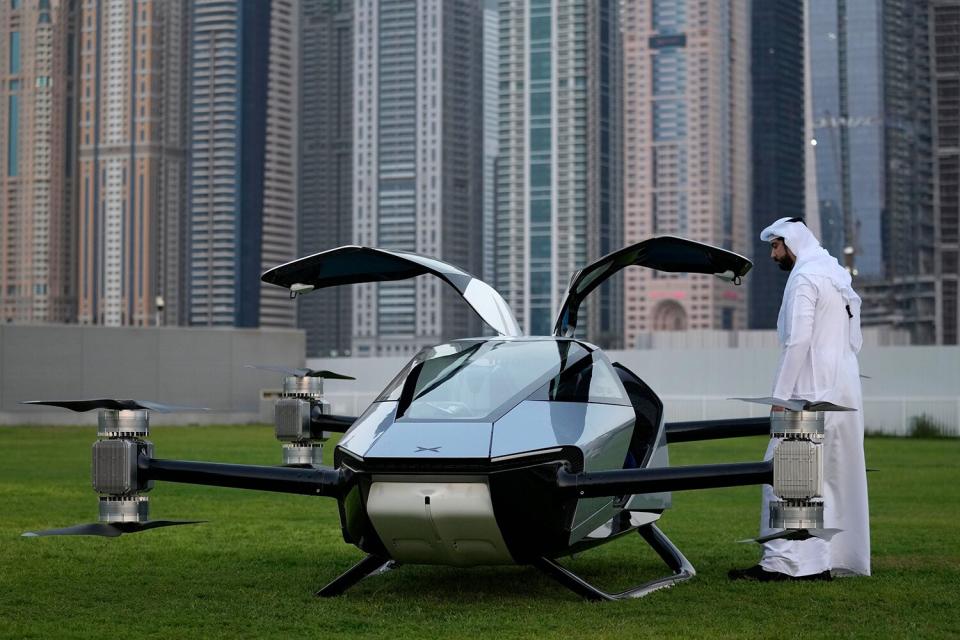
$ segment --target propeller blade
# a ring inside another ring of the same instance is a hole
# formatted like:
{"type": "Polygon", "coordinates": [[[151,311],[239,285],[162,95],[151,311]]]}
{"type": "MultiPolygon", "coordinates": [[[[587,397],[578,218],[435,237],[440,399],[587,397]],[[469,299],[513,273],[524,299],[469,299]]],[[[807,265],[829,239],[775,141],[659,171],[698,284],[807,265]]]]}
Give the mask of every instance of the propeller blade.
{"type": "Polygon", "coordinates": [[[264,365],[243,365],[247,368],[252,368],[275,372],[297,377],[317,377],[327,379],[355,380],[354,377],[326,370],[315,370],[307,368],[298,368],[298,369],[280,366],[264,365]]]}
{"type": "Polygon", "coordinates": [[[264,365],[252,365],[248,364],[244,367],[274,372],[297,377],[303,377],[310,370],[306,369],[298,369],[280,366],[264,365]]]}
{"type": "Polygon", "coordinates": [[[841,531],[841,529],[831,528],[812,528],[810,529],[785,529],[763,536],[755,538],[739,540],[738,543],[763,543],[778,539],[791,540],[804,540],[812,538],[818,538],[829,541],[834,536],[841,531]]]}
{"type": "Polygon", "coordinates": [[[307,377],[318,377],[326,379],[356,380],[356,378],[351,376],[334,372],[327,370],[308,370],[307,377]]]}
{"type": "Polygon", "coordinates": [[[749,398],[737,397],[728,399],[775,406],[781,406],[793,411],[857,411],[855,409],[823,401],[816,402],[800,399],[792,399],[788,400],[772,397],[749,398]]]}
{"type": "Polygon", "coordinates": [[[154,520],[141,523],[130,522],[126,523],[93,523],[77,525],[70,527],[23,533],[21,537],[34,537],[80,535],[108,537],[117,537],[126,533],[134,533],[161,527],[201,523],[205,521],[182,521],[154,520]]]}
{"type": "Polygon", "coordinates": [[[20,404],[55,406],[68,409],[77,412],[83,412],[95,409],[128,410],[150,410],[164,413],[182,411],[206,411],[210,409],[203,407],[194,407],[164,404],[152,401],[138,400],[91,399],[85,400],[52,400],[24,401],[20,404]]]}

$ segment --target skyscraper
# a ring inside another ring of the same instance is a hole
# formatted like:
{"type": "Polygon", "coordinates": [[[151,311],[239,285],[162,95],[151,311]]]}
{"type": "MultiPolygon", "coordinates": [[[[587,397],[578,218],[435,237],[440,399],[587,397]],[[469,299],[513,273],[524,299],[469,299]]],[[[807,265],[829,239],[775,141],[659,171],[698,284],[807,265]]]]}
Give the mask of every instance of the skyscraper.
{"type": "Polygon", "coordinates": [[[891,325],[910,329],[915,342],[930,343],[935,337],[934,228],[932,209],[932,178],[928,25],[927,0],[829,0],[809,4],[808,21],[811,68],[813,133],[816,146],[816,175],[822,244],[857,275],[855,285],[864,297],[862,323],[891,325]]]}
{"type": "Polygon", "coordinates": [[[488,282],[493,282],[495,273],[494,242],[496,199],[495,187],[496,183],[496,165],[498,152],[499,92],[499,14],[497,0],[484,0],[483,9],[483,128],[484,146],[483,171],[483,267],[480,277],[488,282]]]}
{"type": "MultiPolygon", "coordinates": [[[[297,146],[300,130],[299,104],[300,22],[300,0],[270,0],[267,96],[263,169],[263,212],[261,238],[261,272],[294,259],[297,255],[297,204],[299,156],[297,146]]],[[[285,289],[258,282],[260,289],[259,327],[296,327],[297,308],[285,289]]]]}
{"type": "Polygon", "coordinates": [[[85,0],[80,4],[79,165],[79,246],[78,321],[109,326],[155,324],[162,297],[168,321],[176,322],[180,315],[180,297],[184,167],[183,90],[185,59],[182,38],[186,18],[183,0],[145,0],[135,3],[124,0],[85,0]]]}
{"type": "MultiPolygon", "coordinates": [[[[655,235],[677,235],[744,254],[749,246],[750,190],[749,79],[750,57],[748,1],[742,0],[653,0],[648,3],[626,3],[624,19],[625,160],[625,242],[630,244],[655,235]]],[[[626,347],[634,347],[641,332],[692,329],[742,329],[747,327],[747,299],[745,287],[735,288],[708,275],[660,273],[646,268],[626,271],[625,316],[626,347]]]]}
{"type": "MultiPolygon", "coordinates": [[[[352,180],[353,28],[353,0],[303,0],[300,4],[300,84],[301,122],[299,140],[300,171],[299,178],[299,255],[307,255],[353,242],[352,180]]],[[[306,331],[306,348],[308,357],[350,354],[352,335],[351,287],[336,287],[316,291],[298,298],[298,326],[306,331]]]]}
{"type": "Polygon", "coordinates": [[[263,270],[292,259],[295,253],[296,153],[297,101],[295,97],[297,35],[293,0],[195,0],[191,5],[191,81],[189,101],[190,139],[189,228],[189,323],[196,325],[253,327],[260,326],[294,326],[296,309],[280,289],[261,284],[259,277],[263,270]]]}
{"type": "MultiPolygon", "coordinates": [[[[621,217],[619,74],[619,44],[618,3],[608,0],[532,0],[528,3],[500,1],[500,127],[497,178],[495,247],[496,287],[510,303],[520,323],[529,334],[549,335],[572,273],[598,257],[618,248],[621,217]]],[[[589,298],[582,335],[605,346],[615,346],[620,339],[619,282],[610,282],[589,298]]]]}
{"type": "Polygon", "coordinates": [[[747,246],[754,265],[747,279],[749,284],[749,327],[753,329],[770,329],[776,327],[779,303],[787,275],[768,258],[769,246],[759,240],[759,232],[778,218],[804,216],[804,159],[805,151],[804,128],[804,11],[802,3],[792,0],[769,0],[764,2],[753,2],[751,8],[751,114],[752,222],[747,246]]]}
{"type": "MultiPolygon", "coordinates": [[[[354,241],[361,244],[436,256],[479,276],[482,266],[482,168],[483,148],[482,21],[481,0],[430,0],[416,3],[405,0],[355,0],[353,166],[354,241]]],[[[406,355],[444,339],[478,334],[479,323],[453,290],[433,277],[405,281],[358,285],[354,290],[354,355],[406,355]]]]}
{"type": "Polygon", "coordinates": [[[0,2],[0,38],[5,43],[0,49],[0,322],[30,323],[71,321],[75,316],[74,241],[75,224],[71,212],[74,163],[73,156],[75,128],[72,108],[75,59],[72,50],[76,13],[66,0],[41,0],[37,2],[0,2]]]}
{"type": "Polygon", "coordinates": [[[960,277],[960,164],[960,0],[932,0],[930,24],[932,74],[934,174],[935,181],[934,204],[936,236],[937,308],[937,344],[958,345],[960,306],[958,294],[958,281],[960,277]]]}

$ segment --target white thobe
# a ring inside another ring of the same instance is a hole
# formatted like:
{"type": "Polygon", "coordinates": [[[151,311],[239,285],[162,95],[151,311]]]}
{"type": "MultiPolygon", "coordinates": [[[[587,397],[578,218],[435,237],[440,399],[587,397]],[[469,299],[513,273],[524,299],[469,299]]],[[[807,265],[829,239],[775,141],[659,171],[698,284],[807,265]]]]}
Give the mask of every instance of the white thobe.
{"type": "MultiPolygon", "coordinates": [[[[815,574],[830,569],[837,575],[849,574],[870,575],[870,547],[866,473],[863,446],[863,407],[857,355],[850,343],[850,322],[859,322],[859,318],[850,319],[842,296],[829,279],[821,275],[796,273],[787,282],[778,320],[778,335],[781,346],[781,356],[772,396],[785,399],[798,398],[814,401],[826,401],[857,409],[853,412],[826,412],[823,451],[823,471],[824,527],[841,529],[830,541],[814,538],[802,541],[775,540],[764,544],[761,565],[764,569],[796,576],[815,574]]],[[[769,526],[769,501],[777,499],[770,485],[763,487],[761,518],[761,536],[775,532],[769,526]]],[[[772,457],[777,441],[771,441],[765,459],[772,457]]]]}

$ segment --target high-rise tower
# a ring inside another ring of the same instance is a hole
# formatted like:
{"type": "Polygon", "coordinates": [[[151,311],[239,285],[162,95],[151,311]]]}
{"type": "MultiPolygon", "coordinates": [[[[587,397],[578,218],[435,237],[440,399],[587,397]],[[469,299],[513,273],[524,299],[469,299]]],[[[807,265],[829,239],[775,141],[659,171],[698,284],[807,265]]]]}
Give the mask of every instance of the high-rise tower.
{"type": "MultiPolygon", "coordinates": [[[[353,0],[303,0],[300,4],[300,76],[299,93],[301,120],[298,149],[300,160],[298,254],[306,255],[353,243],[352,181],[353,29],[353,0]]],[[[333,287],[298,297],[298,326],[306,331],[306,348],[308,357],[350,354],[352,335],[351,287],[333,287]]]]}
{"type": "MultiPolygon", "coordinates": [[[[572,273],[598,257],[620,247],[621,197],[618,3],[611,0],[532,0],[526,3],[500,1],[500,127],[497,178],[495,246],[496,286],[513,308],[520,323],[529,334],[549,334],[572,273]]],[[[620,340],[619,281],[606,284],[589,299],[582,335],[605,346],[615,346],[620,340]]]]}
{"type": "MultiPolygon", "coordinates": [[[[743,254],[747,254],[750,211],[750,144],[749,125],[750,51],[748,2],[744,0],[654,0],[625,4],[624,24],[625,158],[625,241],[629,244],[656,235],[678,235],[743,254]]],[[[747,327],[747,287],[733,288],[710,275],[670,274],[643,269],[626,271],[625,316],[626,347],[635,346],[640,333],[661,330],[708,329],[742,329],[747,327]]]]}
{"type": "MultiPolygon", "coordinates": [[[[479,275],[482,268],[482,168],[483,148],[482,21],[481,0],[355,0],[354,31],[353,173],[354,241],[359,244],[413,252],[437,257],[479,275]]],[[[410,281],[358,285],[354,290],[354,355],[408,355],[444,339],[475,335],[480,331],[479,323],[453,290],[434,278],[421,278],[410,281]]]]}
{"type": "Polygon", "coordinates": [[[933,138],[935,187],[934,194],[937,288],[937,343],[956,345],[960,336],[960,297],[957,292],[960,279],[960,50],[960,0],[932,0],[930,22],[933,113],[933,138]]]}
{"type": "Polygon", "coordinates": [[[759,240],[760,232],[777,219],[784,217],[803,217],[805,212],[804,135],[804,5],[794,0],[768,0],[751,4],[751,117],[752,217],[748,241],[748,255],[754,265],[747,279],[749,287],[749,327],[753,329],[771,329],[776,327],[779,305],[787,275],[769,259],[770,246],[759,240]]]}
{"type": "Polygon", "coordinates": [[[72,49],[76,13],[66,0],[41,0],[37,2],[0,2],[0,37],[5,44],[0,48],[0,322],[30,323],[71,321],[75,316],[74,243],[75,224],[71,214],[74,162],[73,157],[75,126],[72,107],[75,58],[72,49]]]}
{"type": "Polygon", "coordinates": [[[165,313],[167,322],[177,323],[181,315],[182,232],[185,136],[184,132],[185,0],[145,0],[135,3],[124,0],[83,0],[80,5],[79,67],[79,132],[78,321],[112,326],[154,324],[165,313]]]}
{"type": "Polygon", "coordinates": [[[292,0],[195,0],[191,5],[191,72],[189,106],[190,136],[189,231],[189,324],[223,326],[294,326],[295,308],[282,291],[259,282],[261,272],[295,257],[296,205],[297,55],[296,3],[292,0]]]}
{"type": "Polygon", "coordinates": [[[935,340],[934,225],[932,206],[932,162],[930,108],[930,73],[927,0],[831,0],[809,3],[808,21],[811,70],[813,135],[816,146],[817,195],[823,246],[855,273],[855,286],[864,298],[862,323],[890,325],[910,329],[915,343],[935,340]]]}

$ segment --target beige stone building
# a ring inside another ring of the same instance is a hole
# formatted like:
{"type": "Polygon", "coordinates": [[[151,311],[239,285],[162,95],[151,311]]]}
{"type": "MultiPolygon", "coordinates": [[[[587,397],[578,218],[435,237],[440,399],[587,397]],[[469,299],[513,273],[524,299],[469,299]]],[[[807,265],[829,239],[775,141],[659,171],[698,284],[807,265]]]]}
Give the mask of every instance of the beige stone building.
{"type": "Polygon", "coordinates": [[[72,29],[72,16],[66,0],[7,1],[0,3],[0,97],[0,323],[66,322],[72,319],[75,293],[72,267],[74,222],[70,214],[70,200],[73,192],[71,146],[74,131],[71,112],[73,60],[68,50],[72,29]]]}
{"type": "Polygon", "coordinates": [[[185,180],[185,85],[187,24],[184,0],[82,0],[79,4],[78,220],[78,320],[83,323],[119,325],[180,324],[183,318],[183,227],[185,180]]]}
{"type": "MultiPolygon", "coordinates": [[[[677,235],[746,254],[748,245],[750,199],[749,162],[749,3],[745,0],[651,0],[650,2],[622,2],[624,119],[624,243],[631,244],[656,235],[677,235]]],[[[712,276],[658,273],[648,269],[630,269],[625,274],[624,318],[625,348],[632,348],[641,333],[660,330],[707,329],[745,329],[747,321],[746,287],[735,287],[712,276]]]]}

